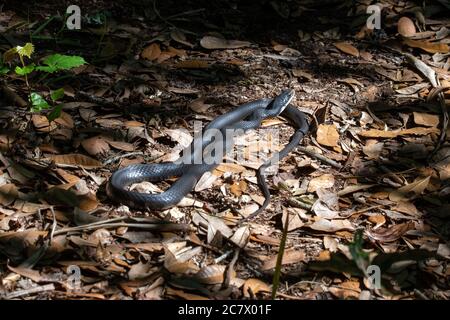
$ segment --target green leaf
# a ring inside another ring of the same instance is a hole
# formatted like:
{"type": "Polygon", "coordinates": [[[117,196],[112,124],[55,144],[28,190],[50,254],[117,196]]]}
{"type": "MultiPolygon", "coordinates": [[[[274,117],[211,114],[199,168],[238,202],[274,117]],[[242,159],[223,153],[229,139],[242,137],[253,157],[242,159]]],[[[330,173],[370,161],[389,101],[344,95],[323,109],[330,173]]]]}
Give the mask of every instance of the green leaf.
{"type": "Polygon", "coordinates": [[[52,73],[61,70],[67,70],[76,67],[80,66],[86,63],[86,62],[82,57],[78,56],[70,56],[58,54],[54,54],[45,58],[43,62],[46,66],[40,66],[36,67],[36,70],[52,73]]]}
{"type": "Polygon", "coordinates": [[[23,67],[16,66],[15,69],[16,74],[23,76],[28,74],[34,71],[35,69],[35,64],[31,64],[23,67]]]}
{"type": "Polygon", "coordinates": [[[51,92],[50,96],[53,101],[56,101],[62,98],[63,96],[64,98],[65,91],[64,93],[64,88],[61,88],[51,92]]]}
{"type": "Polygon", "coordinates": [[[32,43],[26,43],[25,46],[16,46],[17,54],[22,57],[25,56],[29,58],[31,57],[31,55],[34,51],[34,47],[32,43]]]}
{"type": "Polygon", "coordinates": [[[50,107],[46,100],[41,96],[38,94],[34,92],[33,91],[30,95],[30,99],[32,106],[31,111],[36,112],[38,112],[44,109],[48,109],[50,107]]]}
{"type": "Polygon", "coordinates": [[[60,117],[62,108],[62,105],[60,104],[53,108],[53,109],[50,114],[48,114],[47,118],[49,122],[51,122],[60,117]]]}
{"type": "Polygon", "coordinates": [[[10,71],[8,67],[4,66],[0,66],[0,74],[6,74],[10,71]]]}

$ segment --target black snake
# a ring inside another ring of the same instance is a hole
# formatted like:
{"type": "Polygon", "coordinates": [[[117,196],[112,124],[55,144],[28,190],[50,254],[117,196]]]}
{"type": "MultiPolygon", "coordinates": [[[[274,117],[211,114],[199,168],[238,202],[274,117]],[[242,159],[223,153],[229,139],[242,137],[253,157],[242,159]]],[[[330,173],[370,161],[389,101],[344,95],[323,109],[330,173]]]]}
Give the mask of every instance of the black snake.
{"type": "Polygon", "coordinates": [[[270,194],[265,179],[265,170],[277,160],[280,160],[296,147],[309,129],[305,114],[290,104],[295,94],[293,90],[286,90],[273,99],[261,99],[244,104],[235,109],[216,118],[207,125],[200,141],[194,139],[189,150],[194,146],[194,152],[185,153],[185,155],[175,162],[167,162],[152,164],[144,164],[130,165],[115,172],[112,176],[108,185],[108,194],[113,200],[131,207],[141,209],[167,209],[179,203],[185,195],[192,191],[198,181],[204,173],[213,170],[222,160],[223,155],[227,153],[233,145],[233,137],[243,133],[247,130],[259,128],[264,119],[280,115],[288,119],[297,129],[288,143],[280,152],[276,153],[260,167],[257,173],[257,180],[265,198],[263,205],[246,219],[253,217],[266,208],[270,200],[270,194]],[[179,177],[176,182],[164,192],[157,194],[141,193],[125,189],[132,184],[144,181],[161,181],[172,177],[179,177]],[[213,151],[207,158],[205,154],[207,149],[213,147],[213,151]],[[217,151],[217,147],[219,142],[221,147],[217,151]]]}

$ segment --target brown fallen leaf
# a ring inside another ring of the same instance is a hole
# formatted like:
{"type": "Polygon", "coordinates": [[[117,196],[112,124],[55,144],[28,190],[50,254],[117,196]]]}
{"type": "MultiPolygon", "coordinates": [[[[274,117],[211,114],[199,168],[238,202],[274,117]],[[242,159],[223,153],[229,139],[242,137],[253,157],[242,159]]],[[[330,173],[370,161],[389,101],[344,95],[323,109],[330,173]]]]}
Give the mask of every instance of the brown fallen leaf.
{"type": "Polygon", "coordinates": [[[353,231],[354,229],[353,225],[347,220],[330,220],[322,218],[320,218],[310,225],[309,226],[310,229],[321,231],[330,232],[334,232],[340,230],[348,230],[353,231]]]}
{"type": "Polygon", "coordinates": [[[134,151],[135,149],[134,145],[130,143],[122,141],[116,141],[108,139],[105,141],[111,146],[116,149],[129,152],[134,151]]]}
{"type": "MultiPolygon", "coordinates": [[[[282,261],[282,265],[290,264],[304,261],[304,260],[306,256],[304,251],[303,250],[293,249],[285,250],[282,261]]],[[[261,270],[265,271],[269,270],[274,269],[276,264],[278,255],[277,254],[270,257],[266,260],[264,262],[262,268],[261,266],[261,270]]]]}
{"type": "Polygon", "coordinates": [[[339,134],[337,130],[335,125],[320,124],[318,127],[317,132],[317,142],[322,145],[333,147],[334,147],[338,146],[339,134]]]}
{"type": "Polygon", "coordinates": [[[231,40],[210,36],[206,36],[201,39],[200,43],[203,48],[210,49],[234,49],[238,48],[247,47],[251,45],[251,43],[247,41],[231,40]]]}
{"type": "Polygon", "coordinates": [[[419,125],[423,125],[429,127],[436,127],[439,123],[439,116],[437,115],[425,113],[413,112],[414,122],[419,125]]]}
{"type": "Polygon", "coordinates": [[[307,191],[313,193],[311,192],[315,192],[320,188],[325,189],[333,187],[335,182],[334,176],[331,174],[324,174],[320,176],[313,178],[309,183],[307,191]]]}
{"type": "Polygon", "coordinates": [[[354,56],[357,57],[359,57],[359,50],[351,44],[347,42],[337,42],[339,43],[335,43],[336,48],[337,48],[343,52],[354,56]]]}
{"type": "Polygon", "coordinates": [[[8,206],[14,202],[14,200],[18,198],[18,191],[17,187],[13,184],[5,184],[0,186],[0,204],[4,206],[8,206]]]}
{"type": "Polygon", "coordinates": [[[264,282],[258,279],[251,278],[246,280],[243,286],[243,293],[244,297],[250,298],[251,297],[250,290],[253,295],[255,295],[260,292],[270,292],[270,286],[264,282]]]}
{"type": "Polygon", "coordinates": [[[398,22],[397,27],[398,33],[403,36],[406,37],[410,37],[415,35],[416,31],[416,29],[414,23],[410,18],[406,17],[401,17],[398,22]]]}
{"type": "Polygon", "coordinates": [[[415,179],[415,181],[398,189],[393,191],[389,194],[389,198],[391,201],[395,201],[397,202],[403,200],[407,200],[419,195],[423,193],[423,192],[427,187],[430,181],[431,176],[427,176],[429,177],[415,179]]]}
{"type": "Polygon", "coordinates": [[[56,164],[61,165],[79,166],[83,167],[87,169],[93,169],[102,167],[102,163],[97,160],[81,154],[67,154],[63,155],[50,155],[48,158],[56,163],[56,164]]]}
{"type": "Polygon", "coordinates": [[[235,182],[230,186],[230,191],[234,196],[239,197],[245,192],[247,191],[247,183],[243,180],[235,182]]]}
{"type": "Polygon", "coordinates": [[[328,288],[329,292],[335,296],[340,299],[348,299],[350,298],[355,299],[359,298],[361,290],[360,287],[360,283],[357,281],[344,281],[338,286],[340,287],[332,286],[328,288]]]}
{"type": "Polygon", "coordinates": [[[245,167],[242,166],[238,164],[230,163],[222,163],[217,166],[216,170],[223,172],[237,173],[241,173],[245,171],[246,170],[245,167]]]}
{"type": "Polygon", "coordinates": [[[406,232],[415,228],[414,222],[410,221],[410,222],[394,225],[388,228],[379,228],[375,230],[369,230],[367,233],[368,236],[373,239],[382,242],[391,242],[396,240],[403,236],[406,232]]]}
{"type": "MultiPolygon", "coordinates": [[[[226,265],[211,265],[202,268],[196,273],[195,277],[200,283],[209,284],[220,284],[223,282],[224,278],[224,273],[226,269],[226,265]]],[[[236,272],[232,271],[232,278],[236,277],[236,272]]]]}
{"type": "Polygon", "coordinates": [[[416,128],[404,129],[400,129],[389,131],[379,130],[375,129],[363,130],[358,133],[360,136],[374,138],[394,138],[401,135],[427,135],[433,133],[439,133],[439,130],[437,128],[433,128],[415,127],[416,128]]]}
{"type": "Polygon", "coordinates": [[[81,143],[82,147],[86,150],[87,153],[94,156],[99,155],[105,154],[110,151],[110,148],[108,143],[100,136],[95,136],[97,137],[93,137],[83,140],[81,143]]]}
{"type": "Polygon", "coordinates": [[[417,48],[421,49],[425,51],[433,54],[436,53],[444,53],[444,54],[449,52],[450,48],[447,44],[443,43],[432,42],[417,40],[407,39],[403,39],[403,43],[410,47],[417,48]]]}
{"type": "Polygon", "coordinates": [[[160,47],[158,43],[153,43],[146,47],[145,47],[141,53],[141,57],[148,60],[155,60],[161,55],[161,51],[160,47]]]}

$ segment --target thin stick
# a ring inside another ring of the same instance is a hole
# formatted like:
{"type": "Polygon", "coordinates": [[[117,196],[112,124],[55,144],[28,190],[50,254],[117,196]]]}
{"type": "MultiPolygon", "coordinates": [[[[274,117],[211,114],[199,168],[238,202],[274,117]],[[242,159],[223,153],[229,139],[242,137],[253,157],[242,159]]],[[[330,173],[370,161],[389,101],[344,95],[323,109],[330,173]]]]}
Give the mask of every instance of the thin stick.
{"type": "Polygon", "coordinates": [[[338,169],[342,169],[342,165],[332,160],[327,158],[324,156],[307,149],[307,148],[301,146],[297,146],[296,148],[297,150],[302,152],[325,163],[326,164],[330,165],[338,169]]]}
{"type": "Polygon", "coordinates": [[[11,299],[32,294],[38,293],[46,291],[51,291],[55,290],[55,288],[53,284],[48,284],[42,286],[30,288],[30,289],[21,290],[10,293],[5,296],[5,299],[11,299]]]}
{"type": "Polygon", "coordinates": [[[85,231],[94,230],[102,228],[108,229],[108,228],[112,229],[121,227],[125,227],[142,229],[147,230],[168,232],[181,231],[188,231],[190,228],[190,226],[186,224],[177,224],[173,223],[167,224],[147,224],[129,223],[119,222],[117,223],[111,223],[92,225],[87,225],[69,228],[62,229],[57,231],[55,231],[54,235],[64,234],[64,233],[80,231],[85,231]]]}

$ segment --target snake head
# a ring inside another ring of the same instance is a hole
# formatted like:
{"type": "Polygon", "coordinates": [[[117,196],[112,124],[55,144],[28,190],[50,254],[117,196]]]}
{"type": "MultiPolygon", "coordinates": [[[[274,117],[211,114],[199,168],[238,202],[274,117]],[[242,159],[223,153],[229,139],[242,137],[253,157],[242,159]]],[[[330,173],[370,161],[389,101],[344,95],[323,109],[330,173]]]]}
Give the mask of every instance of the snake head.
{"type": "Polygon", "coordinates": [[[295,91],[292,89],[288,89],[290,90],[285,90],[281,92],[281,94],[277,96],[274,100],[274,105],[275,105],[280,108],[280,113],[288,106],[293,99],[295,95],[295,91]]]}

